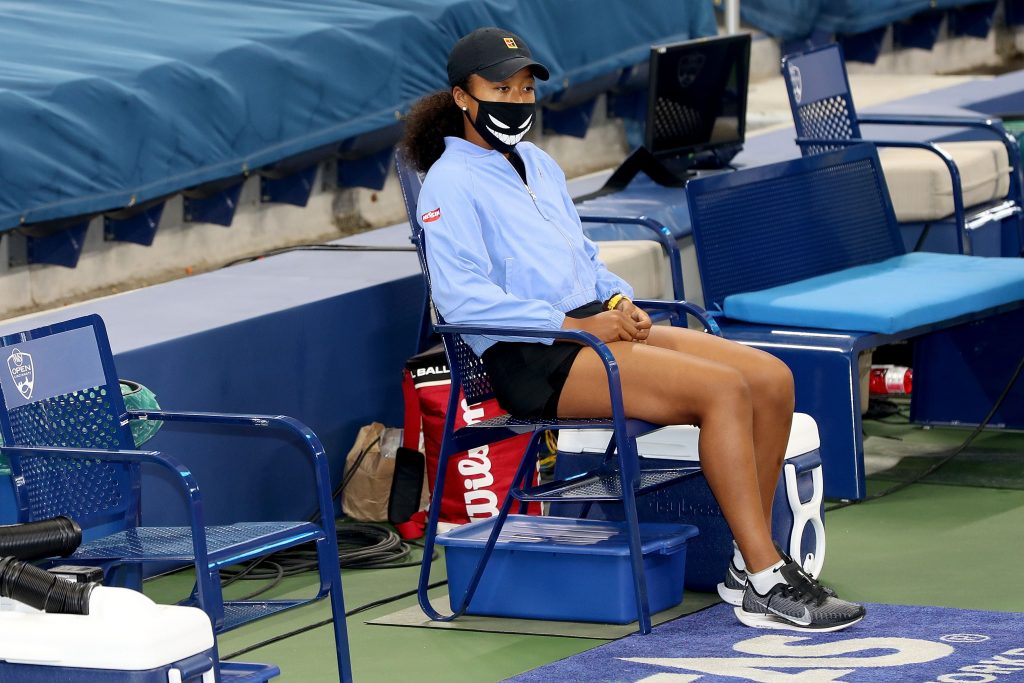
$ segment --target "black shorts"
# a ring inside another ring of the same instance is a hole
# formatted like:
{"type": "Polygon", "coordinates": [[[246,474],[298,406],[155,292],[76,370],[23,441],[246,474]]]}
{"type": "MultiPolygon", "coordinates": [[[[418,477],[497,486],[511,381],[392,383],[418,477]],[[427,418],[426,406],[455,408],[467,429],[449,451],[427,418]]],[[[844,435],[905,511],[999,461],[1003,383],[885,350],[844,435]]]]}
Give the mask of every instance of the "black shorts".
{"type": "MultiPolygon", "coordinates": [[[[522,342],[497,342],[484,352],[482,359],[497,400],[500,406],[514,416],[527,419],[554,419],[557,415],[557,407],[561,392],[576,356],[583,347],[575,343],[557,342],[549,345],[540,343],[522,342]]],[[[576,318],[586,318],[601,312],[604,306],[601,302],[595,301],[570,311],[565,315],[576,318]]]]}

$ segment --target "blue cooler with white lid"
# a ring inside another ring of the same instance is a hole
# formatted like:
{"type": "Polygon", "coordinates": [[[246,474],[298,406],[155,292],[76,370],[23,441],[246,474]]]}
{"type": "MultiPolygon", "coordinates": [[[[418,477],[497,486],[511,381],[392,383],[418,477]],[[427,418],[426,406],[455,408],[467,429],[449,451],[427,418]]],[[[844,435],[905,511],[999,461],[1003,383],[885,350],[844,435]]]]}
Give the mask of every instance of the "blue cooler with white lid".
{"type": "MultiPolygon", "coordinates": [[[[466,613],[470,614],[538,619],[625,624],[636,620],[637,611],[625,523],[619,522],[509,514],[466,613]]],[[[676,523],[643,523],[640,530],[649,605],[652,614],[675,606],[682,602],[688,541],[699,534],[694,526],[676,523]]],[[[437,544],[444,546],[452,608],[456,610],[468,585],[496,519],[492,518],[458,527],[437,537],[437,544]]]]}
{"type": "MultiPolygon", "coordinates": [[[[816,422],[807,414],[795,413],[784,463],[773,505],[772,534],[778,544],[814,576],[819,576],[825,558],[824,500],[820,443],[816,422]]],[[[697,475],[637,498],[638,515],[642,522],[678,522],[698,526],[701,534],[690,542],[686,570],[686,588],[713,593],[723,577],[733,550],[731,532],[704,477],[697,475]]],[[[666,427],[638,438],[637,445],[642,467],[666,467],[666,460],[699,463],[697,446],[700,428],[681,425],[666,427]]],[[[555,477],[561,479],[590,470],[600,463],[612,433],[604,430],[559,430],[555,477]]],[[[622,518],[621,506],[594,503],[588,518],[617,520],[622,518]]],[[[578,516],[582,506],[577,503],[559,503],[551,505],[551,514],[568,517],[578,516]]]]}

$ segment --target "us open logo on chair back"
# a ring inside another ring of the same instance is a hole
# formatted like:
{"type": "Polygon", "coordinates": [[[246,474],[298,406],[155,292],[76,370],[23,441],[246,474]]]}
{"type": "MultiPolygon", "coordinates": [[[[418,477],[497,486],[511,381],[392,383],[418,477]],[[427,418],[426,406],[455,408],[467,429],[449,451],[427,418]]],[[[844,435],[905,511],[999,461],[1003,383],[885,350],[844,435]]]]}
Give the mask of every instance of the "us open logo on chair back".
{"type": "Polygon", "coordinates": [[[15,409],[30,403],[44,400],[76,391],[106,385],[106,379],[98,350],[96,337],[91,327],[83,327],[20,342],[9,347],[6,357],[7,372],[0,371],[0,386],[7,409],[15,409]]]}
{"type": "Polygon", "coordinates": [[[32,358],[30,354],[24,353],[15,347],[8,357],[7,363],[12,379],[21,395],[26,399],[31,399],[34,386],[34,370],[32,358]]]}
{"type": "Polygon", "coordinates": [[[795,64],[790,63],[788,66],[789,74],[794,98],[797,104],[801,104],[803,89],[802,78],[800,68],[795,64]]]}

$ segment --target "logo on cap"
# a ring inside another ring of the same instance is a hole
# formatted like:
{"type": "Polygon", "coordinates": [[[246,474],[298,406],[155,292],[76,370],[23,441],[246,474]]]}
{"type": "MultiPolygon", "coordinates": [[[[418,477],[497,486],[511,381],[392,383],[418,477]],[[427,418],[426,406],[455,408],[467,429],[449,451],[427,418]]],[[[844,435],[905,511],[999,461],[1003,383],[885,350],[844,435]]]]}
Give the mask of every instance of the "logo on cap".
{"type": "Polygon", "coordinates": [[[506,45],[509,49],[519,49],[514,39],[510,37],[504,37],[504,41],[506,45]]]}

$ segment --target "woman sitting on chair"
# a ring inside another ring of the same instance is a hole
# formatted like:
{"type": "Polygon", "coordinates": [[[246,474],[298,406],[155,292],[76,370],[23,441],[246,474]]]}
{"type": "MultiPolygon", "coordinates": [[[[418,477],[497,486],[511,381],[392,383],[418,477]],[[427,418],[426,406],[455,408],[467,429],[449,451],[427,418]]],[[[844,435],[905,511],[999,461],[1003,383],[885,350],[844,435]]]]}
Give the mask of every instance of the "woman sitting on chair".
{"type": "MultiPolygon", "coordinates": [[[[794,406],[793,378],[786,365],[769,354],[707,334],[676,327],[654,326],[646,313],[632,304],[630,286],[605,268],[592,241],[585,237],[562,172],[550,156],[523,139],[535,119],[534,81],[548,79],[548,69],[534,59],[521,37],[497,28],[483,28],[461,38],[450,52],[447,67],[450,89],[422,98],[409,112],[403,149],[410,164],[427,173],[417,205],[425,236],[434,304],[448,323],[587,330],[608,345],[619,367],[626,416],[664,425],[691,424],[700,426],[699,454],[702,469],[736,540],[734,555],[719,591],[745,625],[817,632],[842,629],[864,618],[864,607],[838,599],[774,546],[770,533],[772,503],[788,441],[794,406]]],[[[465,340],[482,359],[499,404],[513,415],[529,418],[610,417],[611,405],[605,368],[592,348],[575,344],[466,335],[465,340]]]]}

